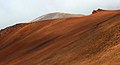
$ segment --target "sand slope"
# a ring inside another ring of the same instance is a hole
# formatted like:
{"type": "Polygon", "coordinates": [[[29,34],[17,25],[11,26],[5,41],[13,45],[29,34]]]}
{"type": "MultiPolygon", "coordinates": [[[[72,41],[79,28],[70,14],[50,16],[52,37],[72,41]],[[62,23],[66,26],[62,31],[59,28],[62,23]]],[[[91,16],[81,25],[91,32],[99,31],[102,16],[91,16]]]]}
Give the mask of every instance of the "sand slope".
{"type": "MultiPolygon", "coordinates": [[[[18,29],[15,27],[14,32],[10,33],[7,33],[7,37],[5,34],[4,38],[0,38],[0,65],[116,65],[120,64],[120,11],[118,10],[114,11],[101,11],[88,16],[80,17],[76,17],[59,19],[47,20],[39,22],[34,22],[24,25],[18,29]]],[[[1,35],[1,31],[0,33],[1,35]]]]}

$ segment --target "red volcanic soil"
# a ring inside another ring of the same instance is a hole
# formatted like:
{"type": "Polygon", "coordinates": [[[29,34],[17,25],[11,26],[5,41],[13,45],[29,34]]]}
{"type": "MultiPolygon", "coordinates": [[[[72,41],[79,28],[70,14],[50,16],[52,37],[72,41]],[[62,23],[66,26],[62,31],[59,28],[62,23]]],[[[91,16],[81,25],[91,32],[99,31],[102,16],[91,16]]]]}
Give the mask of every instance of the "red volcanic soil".
{"type": "Polygon", "coordinates": [[[2,39],[7,36],[13,33],[14,32],[18,31],[20,29],[26,25],[30,24],[28,23],[19,23],[21,24],[17,24],[13,26],[8,27],[4,29],[0,30],[0,39],[2,39]]]}
{"type": "Polygon", "coordinates": [[[17,27],[15,26],[8,28],[5,29],[0,32],[0,65],[119,65],[120,63],[120,11],[118,10],[114,10],[116,11],[101,11],[88,16],[80,17],[67,18],[59,19],[47,20],[39,22],[34,22],[20,26],[17,27]]]}

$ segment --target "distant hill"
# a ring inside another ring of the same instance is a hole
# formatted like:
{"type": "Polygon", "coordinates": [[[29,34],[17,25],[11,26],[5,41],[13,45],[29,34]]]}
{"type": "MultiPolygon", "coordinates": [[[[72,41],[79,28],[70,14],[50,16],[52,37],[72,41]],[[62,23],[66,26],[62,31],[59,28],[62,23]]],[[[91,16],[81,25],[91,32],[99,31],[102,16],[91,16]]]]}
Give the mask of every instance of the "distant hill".
{"type": "Polygon", "coordinates": [[[78,14],[74,14],[64,13],[56,12],[54,13],[50,13],[39,17],[31,21],[35,22],[33,21],[39,21],[52,19],[64,18],[75,17],[81,17],[86,15],[78,14]]]}

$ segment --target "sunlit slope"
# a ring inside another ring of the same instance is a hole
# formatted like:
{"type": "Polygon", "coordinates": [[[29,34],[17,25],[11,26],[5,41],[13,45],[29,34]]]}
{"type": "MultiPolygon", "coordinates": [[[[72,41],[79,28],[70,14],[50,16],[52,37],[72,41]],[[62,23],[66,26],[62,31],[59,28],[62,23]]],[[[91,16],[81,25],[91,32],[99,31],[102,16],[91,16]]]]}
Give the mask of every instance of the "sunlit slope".
{"type": "Polygon", "coordinates": [[[48,20],[39,22],[36,22],[30,23],[26,25],[18,30],[13,34],[11,34],[3,39],[0,39],[0,65],[113,65],[120,64],[120,18],[120,11],[116,11],[104,11],[98,12],[94,14],[88,16],[80,17],[67,18],[59,19],[48,20]]]}

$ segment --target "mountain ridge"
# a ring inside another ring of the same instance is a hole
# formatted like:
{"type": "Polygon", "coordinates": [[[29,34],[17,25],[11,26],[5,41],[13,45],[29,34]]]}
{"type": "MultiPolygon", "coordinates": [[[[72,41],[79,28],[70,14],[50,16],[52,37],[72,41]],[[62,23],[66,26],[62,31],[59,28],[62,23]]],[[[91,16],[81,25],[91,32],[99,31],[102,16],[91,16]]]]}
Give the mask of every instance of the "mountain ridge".
{"type": "Polygon", "coordinates": [[[32,22],[37,21],[48,20],[53,19],[64,18],[77,17],[81,17],[86,15],[79,14],[75,14],[65,13],[59,12],[55,12],[53,13],[49,13],[41,16],[31,21],[34,21],[32,22]]]}
{"type": "Polygon", "coordinates": [[[14,33],[10,34],[3,39],[0,40],[0,64],[3,65],[48,65],[48,64],[51,65],[113,65],[120,64],[119,60],[120,60],[120,35],[120,11],[118,10],[111,10],[109,11],[102,11],[95,13],[94,14],[82,17],[74,17],[57,19],[47,20],[35,22],[32,22],[26,25],[18,30],[16,29],[14,33]]]}

